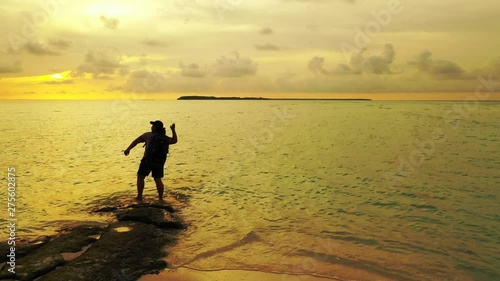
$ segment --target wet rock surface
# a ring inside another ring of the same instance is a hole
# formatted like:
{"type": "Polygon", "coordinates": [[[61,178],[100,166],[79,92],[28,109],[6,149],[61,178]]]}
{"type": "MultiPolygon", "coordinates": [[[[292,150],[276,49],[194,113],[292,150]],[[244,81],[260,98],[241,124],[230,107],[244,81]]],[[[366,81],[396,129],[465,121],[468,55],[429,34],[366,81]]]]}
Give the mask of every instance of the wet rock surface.
{"type": "Polygon", "coordinates": [[[177,218],[176,216],[169,212],[164,209],[160,209],[155,207],[144,207],[142,208],[136,208],[120,212],[117,215],[117,219],[120,221],[132,221],[141,222],[154,225],[158,227],[163,228],[183,229],[183,226],[177,218]]]}
{"type": "Polygon", "coordinates": [[[175,242],[179,230],[185,228],[171,206],[164,204],[134,204],[125,207],[105,206],[93,212],[114,212],[118,221],[108,224],[83,222],[79,225],[64,230],[61,234],[34,242],[16,245],[16,260],[15,273],[9,272],[9,267],[5,259],[9,249],[6,242],[2,243],[1,251],[3,260],[2,268],[0,272],[0,280],[34,280],[41,281],[80,280],[84,281],[117,280],[138,280],[143,274],[157,273],[168,265],[163,259],[167,254],[166,250],[167,246],[175,242]]]}

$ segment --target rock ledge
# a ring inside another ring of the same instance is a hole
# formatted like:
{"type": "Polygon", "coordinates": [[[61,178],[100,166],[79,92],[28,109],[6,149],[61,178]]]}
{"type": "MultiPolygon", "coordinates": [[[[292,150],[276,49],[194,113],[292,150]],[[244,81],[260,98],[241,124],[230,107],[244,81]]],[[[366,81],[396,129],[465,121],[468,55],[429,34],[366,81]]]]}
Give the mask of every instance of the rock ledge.
{"type": "Polygon", "coordinates": [[[168,266],[163,258],[168,254],[165,250],[166,246],[175,243],[178,232],[185,227],[170,205],[158,204],[134,204],[125,207],[105,206],[93,212],[111,212],[116,214],[117,221],[107,225],[98,222],[92,223],[84,222],[72,228],[63,230],[60,234],[52,237],[45,237],[31,243],[16,243],[16,261],[15,274],[9,272],[6,257],[9,251],[6,241],[0,245],[0,260],[2,268],[0,272],[0,280],[21,280],[56,281],[66,280],[71,281],[105,281],[116,280],[131,281],[139,279],[142,275],[156,273],[168,266]]]}

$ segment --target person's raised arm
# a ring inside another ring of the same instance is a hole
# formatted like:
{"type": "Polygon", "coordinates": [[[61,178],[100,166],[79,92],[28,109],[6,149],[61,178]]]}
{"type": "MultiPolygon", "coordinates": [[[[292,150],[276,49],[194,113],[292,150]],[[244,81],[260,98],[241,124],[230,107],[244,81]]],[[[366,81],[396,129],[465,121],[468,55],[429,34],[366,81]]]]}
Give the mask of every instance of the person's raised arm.
{"type": "Polygon", "coordinates": [[[143,135],[140,136],[133,141],[132,142],[126,150],[124,150],[125,157],[126,156],[128,156],[130,152],[131,149],[133,148],[139,143],[145,142],[144,137],[143,139],[143,135]]]}
{"type": "Polygon", "coordinates": [[[175,123],[174,123],[170,126],[172,133],[172,138],[170,138],[170,144],[176,144],[178,140],[177,135],[175,129],[175,123]]]}

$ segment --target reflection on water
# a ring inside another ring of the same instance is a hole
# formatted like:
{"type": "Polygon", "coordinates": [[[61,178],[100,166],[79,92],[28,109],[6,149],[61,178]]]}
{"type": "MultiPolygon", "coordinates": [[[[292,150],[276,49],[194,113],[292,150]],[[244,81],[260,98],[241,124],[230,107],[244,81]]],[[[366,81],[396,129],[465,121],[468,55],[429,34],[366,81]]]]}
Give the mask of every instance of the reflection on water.
{"type": "MultiPolygon", "coordinates": [[[[180,142],[172,147],[167,163],[165,183],[170,195],[189,199],[189,206],[181,210],[190,226],[168,257],[169,264],[203,270],[226,269],[244,269],[360,280],[498,280],[499,234],[498,195],[500,160],[496,155],[500,148],[498,129],[499,112],[497,103],[482,104],[466,118],[449,123],[442,115],[458,104],[452,103],[269,101],[137,101],[130,107],[117,109],[112,101],[7,101],[0,104],[3,123],[0,128],[6,149],[0,152],[6,166],[16,166],[18,173],[18,215],[19,234],[30,237],[53,232],[67,221],[112,219],[88,212],[117,193],[122,198],[135,197],[135,174],[143,151],[138,145],[127,158],[121,153],[135,137],[149,129],[149,121],[159,119],[166,124],[176,122],[180,142]]],[[[156,200],[154,182],[146,181],[145,200],[156,200]]]]}

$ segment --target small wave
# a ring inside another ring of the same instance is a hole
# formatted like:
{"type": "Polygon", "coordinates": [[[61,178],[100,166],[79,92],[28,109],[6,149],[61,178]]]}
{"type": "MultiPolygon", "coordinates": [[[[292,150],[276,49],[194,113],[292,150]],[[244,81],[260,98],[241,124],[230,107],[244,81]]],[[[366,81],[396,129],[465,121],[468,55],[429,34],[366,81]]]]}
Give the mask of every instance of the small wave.
{"type": "Polygon", "coordinates": [[[425,209],[435,211],[439,210],[438,209],[438,208],[432,205],[428,204],[411,204],[410,206],[420,209],[425,209]]]}
{"type": "Polygon", "coordinates": [[[250,231],[246,236],[239,240],[235,242],[225,246],[204,252],[199,254],[190,260],[186,262],[182,265],[180,266],[184,266],[198,260],[207,258],[212,256],[218,254],[229,251],[242,246],[248,244],[256,242],[261,242],[263,241],[258,234],[254,231],[250,231]]]}
{"type": "Polygon", "coordinates": [[[355,236],[348,232],[343,232],[345,231],[338,232],[322,231],[323,232],[321,233],[330,234],[326,236],[331,239],[346,241],[351,242],[355,244],[359,244],[371,246],[379,245],[379,241],[372,239],[367,239],[355,236]]]}
{"type": "Polygon", "coordinates": [[[374,262],[365,261],[361,260],[348,259],[324,253],[307,250],[301,249],[303,250],[298,250],[297,254],[300,255],[310,257],[318,261],[334,264],[337,264],[381,275],[390,278],[397,280],[417,281],[417,279],[412,279],[410,274],[402,270],[392,269],[386,268],[374,262]]]}
{"type": "Polygon", "coordinates": [[[396,202],[382,202],[378,201],[373,203],[370,205],[376,206],[387,207],[391,207],[400,206],[400,204],[396,202]]]}

